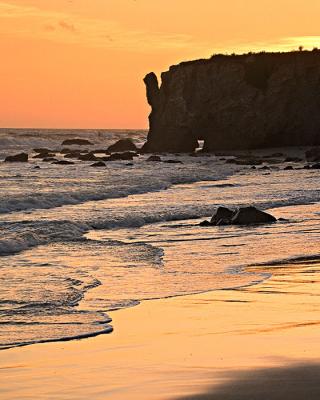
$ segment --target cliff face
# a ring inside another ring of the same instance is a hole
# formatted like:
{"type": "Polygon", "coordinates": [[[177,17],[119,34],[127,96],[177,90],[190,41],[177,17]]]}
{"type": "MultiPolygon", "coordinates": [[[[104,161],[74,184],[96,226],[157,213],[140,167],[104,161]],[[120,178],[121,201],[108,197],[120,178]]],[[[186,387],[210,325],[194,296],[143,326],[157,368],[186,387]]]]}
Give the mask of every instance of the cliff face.
{"type": "Polygon", "coordinates": [[[161,76],[162,83],[159,89],[157,76],[153,73],[146,75],[147,98],[152,110],[149,118],[150,128],[147,142],[143,149],[148,152],[160,151],[185,152],[193,151],[198,145],[198,140],[204,140],[204,150],[209,151],[225,149],[244,149],[281,146],[308,145],[320,145],[320,51],[315,50],[311,52],[269,53],[235,56],[216,56],[208,60],[199,60],[180,64],[172,67],[161,76]]]}

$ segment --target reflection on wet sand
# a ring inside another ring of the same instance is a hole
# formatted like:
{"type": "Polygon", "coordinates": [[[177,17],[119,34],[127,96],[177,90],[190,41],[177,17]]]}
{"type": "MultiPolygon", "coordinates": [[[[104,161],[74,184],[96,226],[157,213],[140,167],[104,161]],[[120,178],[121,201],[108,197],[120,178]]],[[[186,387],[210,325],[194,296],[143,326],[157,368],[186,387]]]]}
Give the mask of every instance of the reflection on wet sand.
{"type": "Polygon", "coordinates": [[[260,284],[236,290],[225,290],[170,299],[147,301],[132,309],[125,309],[111,313],[115,330],[112,335],[103,335],[92,339],[62,343],[43,344],[0,352],[2,390],[5,400],[32,399],[50,400],[55,398],[70,400],[70,393],[76,400],[95,399],[169,400],[176,399],[257,399],[261,400],[294,399],[316,399],[318,394],[319,370],[317,363],[320,356],[318,341],[320,266],[319,260],[299,260],[286,263],[249,267],[250,272],[270,271],[274,276],[260,284]]]}

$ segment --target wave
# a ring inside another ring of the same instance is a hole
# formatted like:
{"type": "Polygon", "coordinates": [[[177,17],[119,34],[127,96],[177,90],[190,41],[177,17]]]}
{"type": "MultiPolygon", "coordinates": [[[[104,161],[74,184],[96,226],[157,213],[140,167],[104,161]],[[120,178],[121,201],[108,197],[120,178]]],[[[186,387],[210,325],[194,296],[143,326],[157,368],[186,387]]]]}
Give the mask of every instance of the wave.
{"type": "Polygon", "coordinates": [[[0,225],[2,236],[0,240],[0,255],[8,255],[17,253],[27,249],[33,247],[59,241],[73,241],[83,239],[83,234],[90,228],[84,224],[79,224],[68,221],[49,221],[51,222],[39,221],[41,222],[27,223],[0,223],[0,225]]]}
{"type": "Polygon", "coordinates": [[[145,184],[135,185],[120,185],[117,187],[112,187],[107,190],[100,190],[96,192],[95,191],[81,190],[68,193],[64,192],[40,193],[29,193],[24,195],[14,196],[7,196],[0,199],[0,214],[5,214],[18,211],[41,209],[50,209],[68,205],[75,205],[87,202],[127,197],[133,195],[164,190],[168,189],[173,184],[169,181],[160,181],[149,182],[145,184]]]}
{"type": "MultiPolygon", "coordinates": [[[[4,314],[1,312],[1,327],[7,330],[10,325],[10,330],[13,334],[13,337],[5,336],[5,340],[0,343],[0,350],[4,350],[15,347],[21,347],[34,344],[57,342],[63,342],[84,339],[110,333],[114,330],[110,323],[113,320],[105,313],[100,312],[76,311],[68,309],[63,316],[65,319],[59,319],[59,314],[55,315],[55,322],[41,321],[34,320],[34,316],[30,310],[30,321],[3,321],[4,314]],[[33,333],[38,330],[42,337],[37,339],[33,333]],[[76,316],[75,320],[71,319],[76,316]]],[[[0,334],[3,340],[2,333],[2,329],[0,329],[0,334]]],[[[15,314],[15,319],[17,318],[17,314],[15,314]]],[[[45,317],[42,314],[42,319],[45,317]]]]}
{"type": "MultiPolygon", "coordinates": [[[[2,238],[0,238],[0,256],[13,254],[25,250],[29,248],[54,242],[69,242],[82,240],[86,240],[84,235],[91,230],[105,230],[127,228],[138,228],[149,224],[170,222],[175,221],[197,220],[211,214],[214,206],[210,205],[194,206],[176,208],[164,210],[160,208],[152,210],[152,212],[143,212],[139,211],[101,218],[101,217],[95,219],[92,215],[90,219],[79,222],[75,222],[64,220],[31,221],[11,222],[0,222],[0,227],[2,234],[2,238]]],[[[284,207],[283,203],[266,202],[259,205],[263,209],[280,207],[284,207]]],[[[178,225],[170,228],[176,228],[180,226],[178,225]]],[[[194,225],[199,224],[195,221],[194,225]]],[[[297,205],[297,202],[292,203],[297,205]]]]}

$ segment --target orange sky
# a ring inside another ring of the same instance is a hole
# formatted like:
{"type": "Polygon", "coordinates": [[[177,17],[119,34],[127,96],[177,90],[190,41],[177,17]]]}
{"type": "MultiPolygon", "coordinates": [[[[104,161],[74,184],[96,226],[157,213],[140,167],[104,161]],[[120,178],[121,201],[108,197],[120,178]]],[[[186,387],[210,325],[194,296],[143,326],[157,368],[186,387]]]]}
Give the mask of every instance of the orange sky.
{"type": "Polygon", "coordinates": [[[0,66],[1,88],[0,127],[146,128],[149,109],[145,99],[145,90],[142,80],[145,74],[151,71],[159,72],[167,69],[170,65],[183,60],[210,56],[214,52],[239,52],[255,49],[279,49],[288,50],[303,45],[307,48],[320,47],[320,0],[68,0],[0,0],[0,66]]]}

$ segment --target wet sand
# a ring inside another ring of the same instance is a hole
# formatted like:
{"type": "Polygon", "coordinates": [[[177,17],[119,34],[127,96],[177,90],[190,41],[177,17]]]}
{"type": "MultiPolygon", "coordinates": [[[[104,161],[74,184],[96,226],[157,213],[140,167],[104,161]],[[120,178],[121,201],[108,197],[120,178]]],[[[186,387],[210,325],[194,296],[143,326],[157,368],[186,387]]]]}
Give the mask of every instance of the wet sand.
{"type": "MultiPolygon", "coordinates": [[[[239,290],[226,290],[162,300],[148,301],[136,307],[109,313],[113,319],[114,333],[80,341],[42,344],[0,351],[0,396],[2,400],[17,399],[69,399],[201,399],[311,399],[320,398],[320,367],[317,363],[320,356],[319,336],[320,314],[319,292],[320,284],[319,276],[320,264],[319,260],[263,267],[272,273],[272,277],[260,284],[239,290]]],[[[251,268],[260,271],[262,267],[251,268]]]]}

